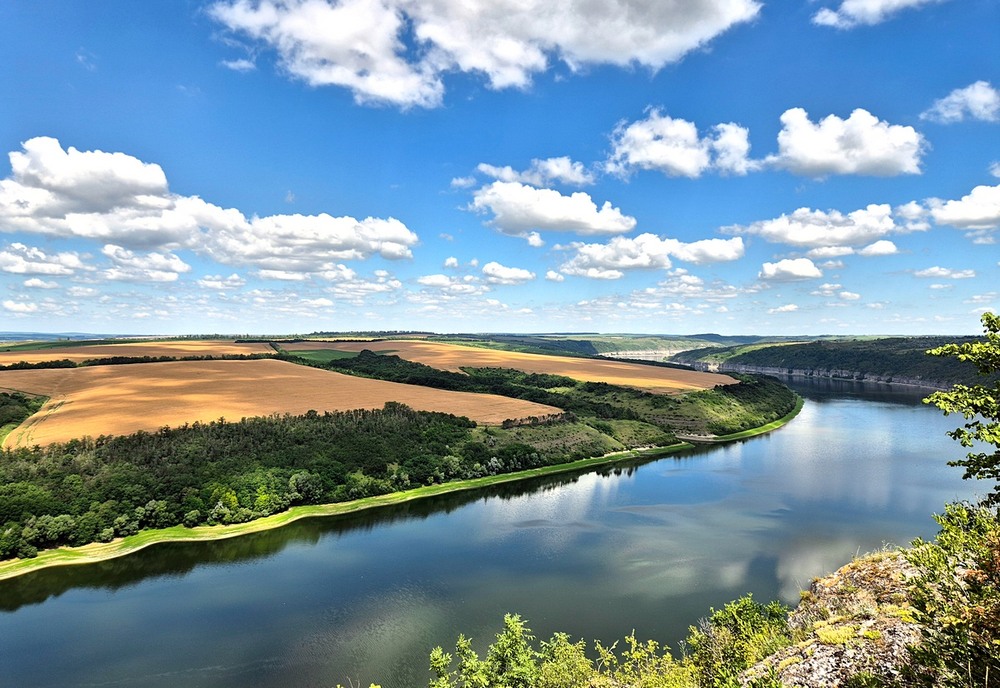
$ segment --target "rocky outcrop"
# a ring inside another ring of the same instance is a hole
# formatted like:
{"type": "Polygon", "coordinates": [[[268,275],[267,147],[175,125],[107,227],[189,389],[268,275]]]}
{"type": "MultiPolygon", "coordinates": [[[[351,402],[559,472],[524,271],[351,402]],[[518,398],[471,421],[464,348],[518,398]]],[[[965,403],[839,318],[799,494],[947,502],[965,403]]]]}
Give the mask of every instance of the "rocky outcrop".
{"type": "Polygon", "coordinates": [[[839,686],[906,684],[902,671],[908,659],[908,647],[920,641],[920,627],[914,622],[905,580],[916,572],[899,552],[882,552],[857,559],[831,575],[814,581],[789,619],[789,625],[796,642],[755,665],[741,676],[741,685],[748,686],[756,679],[772,677],[788,688],[835,688],[839,686]]]}

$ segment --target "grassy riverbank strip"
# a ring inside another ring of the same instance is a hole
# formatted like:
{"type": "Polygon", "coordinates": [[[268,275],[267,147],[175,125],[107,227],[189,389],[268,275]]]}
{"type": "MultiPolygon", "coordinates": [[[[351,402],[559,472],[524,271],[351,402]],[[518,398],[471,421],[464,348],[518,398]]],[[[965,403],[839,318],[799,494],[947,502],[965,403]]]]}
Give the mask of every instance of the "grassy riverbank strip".
{"type": "MultiPolygon", "coordinates": [[[[61,547],[43,551],[35,558],[0,561],[0,581],[47,567],[94,563],[130,554],[157,543],[205,541],[235,537],[280,527],[304,518],[342,515],[455,492],[485,488],[495,485],[562,473],[583,471],[628,460],[658,458],[696,447],[687,441],[669,446],[629,450],[581,460],[492,476],[438,484],[350,501],[329,504],[297,506],[280,513],[240,524],[188,527],[181,526],[145,531],[107,543],[93,543],[77,547],[61,547]]],[[[800,396],[793,411],[780,419],[755,429],[712,438],[713,443],[743,439],[772,431],[789,422],[803,408],[803,400],[800,396]]]]}

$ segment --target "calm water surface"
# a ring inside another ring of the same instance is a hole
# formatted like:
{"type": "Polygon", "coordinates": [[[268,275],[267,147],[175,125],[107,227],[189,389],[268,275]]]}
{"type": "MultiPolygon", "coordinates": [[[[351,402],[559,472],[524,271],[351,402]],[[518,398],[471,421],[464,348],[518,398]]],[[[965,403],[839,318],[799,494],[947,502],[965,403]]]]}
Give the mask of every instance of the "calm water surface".
{"type": "Polygon", "coordinates": [[[808,400],[803,412],[785,428],[764,437],[642,464],[425,501],[363,516],[311,520],[266,533],[212,543],[157,546],[128,557],[96,565],[48,570],[0,583],[0,686],[317,687],[377,682],[388,688],[427,685],[427,653],[436,644],[451,646],[460,631],[484,644],[496,633],[505,611],[521,613],[539,637],[558,631],[610,642],[631,632],[675,646],[706,611],[751,590],[759,600],[779,598],[793,603],[812,577],[834,570],[856,554],[936,532],[930,515],[948,501],[975,496],[975,485],[961,480],[961,470],[944,465],[963,451],[943,433],[959,422],[919,403],[921,393],[847,383],[792,383],[808,400]]]}

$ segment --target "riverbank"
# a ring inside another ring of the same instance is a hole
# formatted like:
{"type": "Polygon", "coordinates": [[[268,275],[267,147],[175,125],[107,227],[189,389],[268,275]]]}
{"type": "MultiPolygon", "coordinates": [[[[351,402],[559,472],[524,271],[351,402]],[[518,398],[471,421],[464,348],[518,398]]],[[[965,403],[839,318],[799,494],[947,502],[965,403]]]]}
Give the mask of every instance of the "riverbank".
{"type": "MultiPolygon", "coordinates": [[[[93,543],[77,547],[63,547],[42,551],[35,558],[0,561],[0,581],[49,567],[94,563],[131,554],[158,543],[204,541],[231,538],[281,527],[301,519],[349,514],[455,492],[480,489],[500,484],[563,473],[583,471],[628,460],[658,458],[696,447],[688,441],[669,446],[630,450],[577,461],[486,477],[438,484],[351,501],[320,505],[295,506],[287,511],[244,523],[189,528],[181,526],[145,531],[106,543],[93,543]]],[[[803,401],[800,397],[794,410],[779,420],[754,429],[717,438],[715,442],[738,440],[773,431],[790,421],[802,409],[803,401]]]]}

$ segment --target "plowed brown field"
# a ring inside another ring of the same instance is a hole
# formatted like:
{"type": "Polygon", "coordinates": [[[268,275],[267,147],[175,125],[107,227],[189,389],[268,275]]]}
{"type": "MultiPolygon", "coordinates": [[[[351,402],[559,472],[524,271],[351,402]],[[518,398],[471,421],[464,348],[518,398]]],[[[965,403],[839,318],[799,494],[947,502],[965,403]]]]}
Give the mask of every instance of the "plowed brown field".
{"type": "Polygon", "coordinates": [[[285,345],[288,351],[333,349],[344,351],[390,351],[402,358],[444,370],[459,371],[461,366],[476,367],[504,367],[532,373],[546,373],[566,376],[577,380],[622,385],[659,393],[675,393],[735,383],[734,379],[726,375],[636,364],[608,359],[587,359],[513,352],[442,343],[401,340],[370,342],[300,342],[285,345]]]}
{"type": "Polygon", "coordinates": [[[216,361],[174,362],[58,369],[0,371],[0,390],[15,390],[51,397],[44,407],[7,437],[4,446],[46,444],[90,435],[121,434],[199,421],[206,422],[224,417],[231,420],[274,413],[302,414],[310,410],[327,411],[382,407],[387,401],[396,401],[417,409],[462,415],[483,423],[499,423],[506,419],[561,413],[558,408],[500,396],[447,391],[349,376],[274,360],[267,359],[247,361],[216,361]]]}
{"type": "Polygon", "coordinates": [[[224,340],[180,340],[178,341],[148,342],[139,341],[116,344],[75,346],[34,350],[6,351],[0,345],[0,365],[6,365],[23,361],[31,363],[67,359],[78,362],[84,360],[117,356],[134,357],[149,356],[153,357],[166,356],[176,357],[212,355],[216,356],[238,354],[273,353],[273,349],[267,343],[236,343],[224,340]]]}

